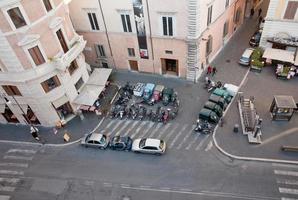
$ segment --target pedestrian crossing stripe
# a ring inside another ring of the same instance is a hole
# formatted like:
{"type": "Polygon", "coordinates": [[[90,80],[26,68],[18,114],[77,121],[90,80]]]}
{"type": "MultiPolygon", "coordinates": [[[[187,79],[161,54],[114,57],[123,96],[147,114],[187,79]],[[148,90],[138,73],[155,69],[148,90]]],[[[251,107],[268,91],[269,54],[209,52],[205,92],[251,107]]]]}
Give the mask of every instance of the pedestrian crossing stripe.
{"type": "MultiPolygon", "coordinates": [[[[128,129],[124,135],[126,136],[139,124],[141,124],[141,122],[139,121],[134,121],[132,126],[128,129]]],[[[133,134],[136,134],[136,130],[135,133],[133,134]]],[[[133,138],[133,137],[132,136],[132,138],[133,138]]]]}
{"type": "Polygon", "coordinates": [[[115,125],[112,130],[107,133],[108,136],[110,136],[119,126],[123,121],[119,120],[118,121],[115,125]]]}
{"type": "Polygon", "coordinates": [[[298,165],[287,164],[277,163],[272,163],[273,168],[274,167],[283,168],[293,168],[294,170],[294,168],[298,169],[298,165]]]}
{"type": "Polygon", "coordinates": [[[191,135],[193,132],[193,127],[189,127],[191,128],[187,133],[183,139],[178,146],[177,149],[181,149],[182,146],[187,140],[191,135]]]}
{"type": "Polygon", "coordinates": [[[187,127],[187,125],[184,125],[182,129],[178,132],[177,133],[176,135],[170,144],[169,148],[171,148],[175,145],[174,144],[182,133],[184,132],[187,127]]]}
{"type": "Polygon", "coordinates": [[[171,126],[172,124],[171,123],[167,123],[162,130],[161,129],[159,136],[158,134],[158,138],[162,139],[164,133],[166,133],[171,126]]]}
{"type": "Polygon", "coordinates": [[[116,132],[115,136],[118,136],[122,133],[120,132],[124,132],[123,131],[127,126],[131,124],[131,121],[126,121],[122,127],[116,132]]]}
{"type": "Polygon", "coordinates": [[[15,189],[15,187],[7,186],[0,186],[0,191],[5,192],[13,192],[15,189]]]}
{"type": "Polygon", "coordinates": [[[203,138],[195,149],[195,150],[199,150],[207,139],[208,139],[209,135],[208,135],[204,138],[203,138]]]}
{"type": "MultiPolygon", "coordinates": [[[[142,131],[144,132],[140,132],[141,134],[140,135],[134,134],[133,133],[132,138],[136,138],[136,137],[140,138],[143,137],[149,133],[154,126],[155,125],[157,124],[153,122],[149,122],[149,124],[147,128],[145,128],[147,129],[142,131]]],[[[143,127],[138,127],[141,128],[143,127]]]]}
{"type": "Polygon", "coordinates": [[[0,163],[0,166],[4,167],[2,166],[9,167],[15,167],[28,168],[28,164],[26,163],[2,163],[4,162],[0,163]]]}
{"type": "Polygon", "coordinates": [[[6,152],[8,153],[19,153],[30,154],[34,154],[38,151],[33,150],[21,149],[11,149],[6,152]]]}
{"type": "Polygon", "coordinates": [[[0,174],[15,175],[24,175],[24,172],[23,171],[19,171],[5,170],[0,170],[0,174]]]}
{"type": "Polygon", "coordinates": [[[298,176],[298,172],[294,171],[290,171],[278,170],[274,170],[274,174],[281,175],[294,176],[298,176]]]}
{"type": "MultiPolygon", "coordinates": [[[[0,177],[0,183],[2,183],[15,184],[19,182],[21,180],[18,178],[4,178],[0,177]]],[[[2,184],[0,184],[0,185],[4,185],[2,184]]]]}
{"type": "Polygon", "coordinates": [[[287,194],[291,194],[298,195],[298,189],[286,188],[279,187],[279,192],[282,193],[287,194]]]}
{"type": "MultiPolygon", "coordinates": [[[[141,138],[142,137],[143,137],[144,133],[145,135],[146,131],[142,130],[143,127],[148,124],[148,122],[142,121],[139,125],[138,127],[131,136],[133,138],[134,138],[139,134],[143,135],[142,136],[141,136],[137,136],[141,138]]],[[[134,128],[133,126],[132,129],[134,128]]]]}
{"type": "Polygon", "coordinates": [[[277,183],[279,184],[292,185],[298,185],[298,181],[294,180],[285,180],[277,179],[277,183]]]}
{"type": "Polygon", "coordinates": [[[162,123],[158,123],[154,130],[155,131],[153,131],[149,134],[148,138],[152,138],[155,134],[157,131],[158,133],[158,130],[164,125],[162,123]]]}
{"type": "Polygon", "coordinates": [[[4,195],[0,195],[0,200],[10,200],[10,196],[4,195]]]}
{"type": "Polygon", "coordinates": [[[165,138],[165,139],[163,140],[168,141],[172,134],[177,131],[177,130],[179,126],[179,124],[174,124],[173,129],[169,132],[168,133],[165,138]]]}
{"type": "Polygon", "coordinates": [[[34,158],[32,157],[18,156],[5,155],[3,158],[5,159],[9,159],[22,160],[30,161],[34,158]]]}

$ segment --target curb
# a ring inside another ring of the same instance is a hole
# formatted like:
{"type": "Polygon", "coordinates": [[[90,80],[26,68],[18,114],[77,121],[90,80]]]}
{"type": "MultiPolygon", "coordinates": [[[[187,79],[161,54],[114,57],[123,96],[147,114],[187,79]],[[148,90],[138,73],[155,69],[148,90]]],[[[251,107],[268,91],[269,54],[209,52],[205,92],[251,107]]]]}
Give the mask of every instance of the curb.
{"type": "MultiPolygon", "coordinates": [[[[219,124],[217,124],[212,135],[212,137],[215,147],[223,154],[229,157],[229,158],[246,161],[255,161],[266,162],[270,162],[286,164],[298,164],[298,161],[282,160],[276,159],[272,159],[253,157],[246,157],[238,156],[231,154],[227,152],[219,146],[215,137],[216,137],[217,130],[219,126],[219,124]]],[[[247,78],[248,75],[250,71],[250,69],[248,69],[243,79],[238,87],[241,88],[247,78]]],[[[236,97],[236,95],[235,95],[228,106],[224,113],[222,117],[224,117],[232,104],[234,101],[236,97]]]]}

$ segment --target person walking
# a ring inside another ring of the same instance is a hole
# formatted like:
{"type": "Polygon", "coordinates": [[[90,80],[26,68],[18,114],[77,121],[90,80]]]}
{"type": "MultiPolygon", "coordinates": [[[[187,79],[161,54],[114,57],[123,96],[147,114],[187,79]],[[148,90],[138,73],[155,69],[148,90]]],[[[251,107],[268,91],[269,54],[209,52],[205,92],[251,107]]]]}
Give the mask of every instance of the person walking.
{"type": "Polygon", "coordinates": [[[32,135],[34,138],[34,140],[35,138],[38,142],[40,139],[38,135],[39,130],[35,127],[31,126],[30,129],[30,131],[32,135]]]}
{"type": "Polygon", "coordinates": [[[215,75],[217,71],[216,67],[213,67],[212,72],[212,76],[214,76],[215,75]]]}
{"type": "Polygon", "coordinates": [[[252,18],[254,14],[254,8],[251,8],[250,13],[250,17],[252,18]]]}
{"type": "Polygon", "coordinates": [[[211,74],[212,72],[212,68],[210,64],[207,68],[207,74],[211,74]]]}
{"type": "Polygon", "coordinates": [[[262,10],[263,9],[259,8],[258,13],[258,17],[260,17],[262,12],[262,10]]]}

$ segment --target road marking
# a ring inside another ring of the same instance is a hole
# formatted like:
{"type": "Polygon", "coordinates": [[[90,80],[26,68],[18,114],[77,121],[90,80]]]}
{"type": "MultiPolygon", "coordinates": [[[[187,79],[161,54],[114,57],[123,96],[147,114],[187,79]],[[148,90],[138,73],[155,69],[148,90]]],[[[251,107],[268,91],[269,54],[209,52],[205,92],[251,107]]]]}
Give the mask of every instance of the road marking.
{"type": "Polygon", "coordinates": [[[4,195],[0,195],[0,200],[10,200],[10,196],[4,195]]]}
{"type": "Polygon", "coordinates": [[[277,183],[279,184],[294,185],[298,185],[298,181],[294,180],[287,180],[281,179],[277,179],[277,183]]]}
{"type": "Polygon", "coordinates": [[[186,135],[183,139],[182,141],[177,148],[179,150],[182,146],[192,134],[193,133],[193,129],[195,126],[196,125],[192,125],[191,128],[191,129],[186,135]]]}
{"type": "Polygon", "coordinates": [[[109,129],[109,128],[112,124],[116,123],[116,120],[110,120],[109,122],[105,127],[105,129],[109,129]]]}
{"type": "Polygon", "coordinates": [[[15,167],[17,167],[28,168],[28,164],[26,163],[0,163],[0,166],[15,167]]]}
{"type": "Polygon", "coordinates": [[[123,121],[122,120],[118,120],[113,129],[110,131],[109,132],[107,135],[110,136],[119,126],[123,121]]]}
{"type": "Polygon", "coordinates": [[[180,124],[174,124],[172,129],[169,133],[168,131],[168,134],[165,136],[164,141],[167,141],[171,136],[177,129],[179,125],[180,124]]]}
{"type": "MultiPolygon", "coordinates": [[[[133,138],[137,136],[138,134],[142,134],[139,136],[137,137],[140,138],[141,138],[145,135],[143,134],[147,132],[143,130],[143,128],[146,124],[147,125],[148,122],[144,121],[143,121],[139,124],[138,125],[138,126],[136,130],[134,132],[131,137],[133,138]]],[[[136,126],[132,127],[133,128],[136,126]]]]}
{"type": "Polygon", "coordinates": [[[104,185],[104,187],[112,187],[113,184],[111,183],[103,183],[104,185]]]}
{"type": "MultiPolygon", "coordinates": [[[[153,127],[156,123],[152,122],[150,122],[148,128],[145,130],[143,130],[143,134],[141,135],[145,136],[153,127]]],[[[138,138],[139,138],[142,136],[140,135],[138,138]]]]}
{"type": "Polygon", "coordinates": [[[290,171],[278,170],[274,170],[274,174],[281,175],[296,176],[298,176],[298,172],[294,171],[290,171]]]}
{"type": "Polygon", "coordinates": [[[11,184],[15,184],[19,182],[21,180],[18,178],[1,178],[0,176],[0,182],[8,183],[11,184]]]}
{"type": "Polygon", "coordinates": [[[15,175],[24,175],[24,172],[23,171],[19,171],[5,170],[0,170],[0,174],[15,175]]]}
{"type": "Polygon", "coordinates": [[[210,150],[213,146],[213,143],[211,139],[210,141],[205,149],[206,152],[210,150]]]}
{"type": "Polygon", "coordinates": [[[178,135],[177,133],[173,140],[170,144],[169,148],[172,148],[177,140],[181,134],[183,134],[185,130],[188,126],[187,124],[185,125],[184,125],[180,131],[179,130],[178,135]]]}
{"type": "Polygon", "coordinates": [[[298,200],[298,199],[290,198],[288,198],[282,197],[281,200],[298,200]]]}
{"type": "Polygon", "coordinates": [[[9,159],[22,160],[30,161],[34,158],[32,157],[18,156],[9,156],[7,155],[2,158],[6,159],[9,159]]]}
{"type": "Polygon", "coordinates": [[[279,187],[279,192],[285,194],[293,194],[297,195],[298,193],[298,189],[287,188],[283,188],[279,187]]]}
{"type": "Polygon", "coordinates": [[[122,188],[134,190],[157,192],[172,193],[181,194],[185,194],[201,196],[218,197],[222,197],[230,199],[239,199],[254,200],[258,199],[259,200],[270,200],[268,199],[274,200],[278,200],[280,199],[275,197],[259,196],[248,195],[229,193],[223,193],[211,192],[207,191],[203,192],[185,191],[181,190],[173,190],[158,188],[150,188],[136,187],[126,186],[122,186],[122,188]]]}
{"type": "MultiPolygon", "coordinates": [[[[126,131],[125,136],[129,135],[136,126],[141,123],[142,125],[142,122],[138,121],[134,121],[132,126],[126,131]]],[[[136,130],[130,137],[133,138],[136,134],[136,130]]]]}
{"type": "Polygon", "coordinates": [[[0,186],[0,191],[5,192],[13,192],[15,189],[15,187],[7,186],[0,186]]]}
{"type": "Polygon", "coordinates": [[[125,121],[124,125],[122,125],[122,127],[116,132],[115,136],[116,136],[120,135],[123,130],[131,123],[133,122],[130,120],[126,121],[125,121]]]}
{"type": "Polygon", "coordinates": [[[19,149],[11,149],[6,152],[8,153],[21,153],[30,154],[34,154],[38,151],[33,150],[19,149]]]}
{"type": "Polygon", "coordinates": [[[202,134],[200,133],[195,133],[196,135],[197,137],[195,138],[193,139],[185,149],[185,150],[189,150],[193,144],[197,141],[197,138],[198,137],[202,134]]]}
{"type": "Polygon", "coordinates": [[[279,163],[272,163],[272,166],[275,167],[279,167],[290,168],[294,168],[298,169],[298,165],[283,164],[279,163]]]}
{"type": "Polygon", "coordinates": [[[164,125],[162,123],[158,123],[154,130],[152,131],[148,137],[149,138],[153,137],[153,135],[164,125]]]}
{"type": "Polygon", "coordinates": [[[208,134],[206,137],[205,135],[205,139],[204,137],[199,144],[195,149],[197,152],[208,138],[209,136],[208,134]]]}
{"type": "Polygon", "coordinates": [[[160,134],[157,134],[159,135],[155,137],[162,138],[163,134],[169,129],[167,128],[171,128],[169,127],[173,124],[171,123],[167,123],[160,132],[160,134]]]}

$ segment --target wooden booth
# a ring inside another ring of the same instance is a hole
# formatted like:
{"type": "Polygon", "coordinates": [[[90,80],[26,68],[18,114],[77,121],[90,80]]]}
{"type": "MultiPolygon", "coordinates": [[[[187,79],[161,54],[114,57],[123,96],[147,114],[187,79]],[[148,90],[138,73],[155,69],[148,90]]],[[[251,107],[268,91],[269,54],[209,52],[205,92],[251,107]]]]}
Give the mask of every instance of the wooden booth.
{"type": "Polygon", "coordinates": [[[270,111],[272,116],[272,120],[290,120],[294,112],[294,109],[298,108],[297,107],[294,98],[291,96],[279,95],[275,95],[274,98],[270,108],[270,111]]]}

